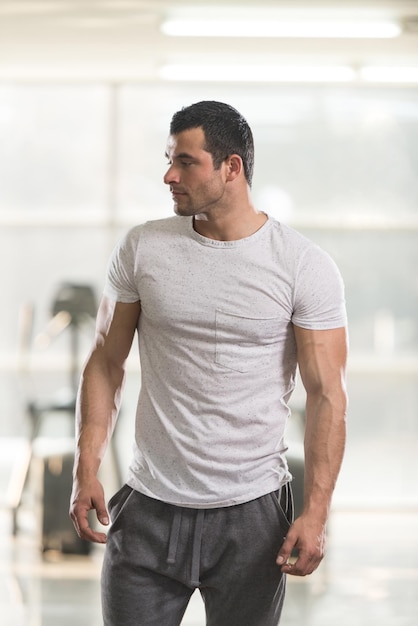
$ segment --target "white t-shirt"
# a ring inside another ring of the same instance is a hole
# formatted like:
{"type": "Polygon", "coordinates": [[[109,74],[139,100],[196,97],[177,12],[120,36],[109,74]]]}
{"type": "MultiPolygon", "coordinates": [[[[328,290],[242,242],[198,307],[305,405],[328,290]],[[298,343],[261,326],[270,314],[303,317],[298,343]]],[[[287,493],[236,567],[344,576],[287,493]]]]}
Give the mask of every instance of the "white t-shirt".
{"type": "Polygon", "coordinates": [[[291,478],[285,458],[284,432],[289,412],[287,404],[295,385],[296,353],[293,324],[308,329],[332,329],[346,325],[343,284],[335,264],[326,253],[300,234],[271,218],[253,235],[236,241],[211,240],[198,234],[193,228],[192,217],[174,217],[134,227],[117,246],[110,260],[104,294],[115,301],[141,303],[138,332],[141,367],[141,384],[136,417],[136,436],[128,484],[146,495],[175,505],[198,508],[222,507],[249,501],[277,489],[291,478]]]}

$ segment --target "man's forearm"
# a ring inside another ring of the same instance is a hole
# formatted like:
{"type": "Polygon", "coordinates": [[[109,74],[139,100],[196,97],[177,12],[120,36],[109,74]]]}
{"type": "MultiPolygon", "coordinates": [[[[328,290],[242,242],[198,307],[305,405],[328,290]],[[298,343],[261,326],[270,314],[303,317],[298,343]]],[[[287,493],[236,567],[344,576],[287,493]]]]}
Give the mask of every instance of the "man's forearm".
{"type": "Polygon", "coordinates": [[[321,394],[317,397],[308,395],[306,408],[305,451],[304,511],[306,513],[322,517],[325,523],[328,516],[332,496],[343,458],[346,436],[346,416],[347,400],[345,390],[341,388],[333,392],[332,397],[321,394]]]}
{"type": "Polygon", "coordinates": [[[76,454],[75,473],[79,478],[96,475],[102,461],[113,432],[119,410],[121,391],[123,385],[124,375],[123,369],[110,374],[102,365],[99,357],[93,354],[83,373],[78,393],[76,411],[76,454]]]}
{"type": "Polygon", "coordinates": [[[308,394],[305,439],[305,455],[304,510],[292,525],[278,555],[277,562],[285,573],[302,576],[312,573],[318,566],[324,555],[325,548],[326,526],[329,514],[332,496],[342,461],[345,443],[345,418],[346,402],[345,393],[343,389],[332,401],[324,395],[314,396],[308,394]],[[298,553],[296,562],[289,562],[289,557],[295,547],[298,553]]]}

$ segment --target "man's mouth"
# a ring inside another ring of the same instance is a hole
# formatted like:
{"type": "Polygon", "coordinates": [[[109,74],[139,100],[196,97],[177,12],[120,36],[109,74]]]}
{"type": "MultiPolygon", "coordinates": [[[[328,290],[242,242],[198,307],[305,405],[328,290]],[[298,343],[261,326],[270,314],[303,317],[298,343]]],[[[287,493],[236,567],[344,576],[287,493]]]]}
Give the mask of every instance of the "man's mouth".
{"type": "Polygon", "coordinates": [[[187,195],[185,193],[185,192],[175,189],[171,188],[171,195],[175,198],[179,196],[187,195]]]}

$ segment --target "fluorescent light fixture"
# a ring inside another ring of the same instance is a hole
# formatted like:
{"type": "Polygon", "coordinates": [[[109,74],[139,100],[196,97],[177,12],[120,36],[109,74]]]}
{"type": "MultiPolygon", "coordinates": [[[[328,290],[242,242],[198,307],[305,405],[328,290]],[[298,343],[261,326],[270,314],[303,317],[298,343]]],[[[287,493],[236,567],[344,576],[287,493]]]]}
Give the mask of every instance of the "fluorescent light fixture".
{"type": "Polygon", "coordinates": [[[171,81],[202,81],[219,82],[285,82],[296,83],[301,82],[305,83],[339,82],[343,83],[353,81],[357,76],[355,70],[348,66],[293,66],[289,67],[281,66],[257,65],[246,64],[238,65],[199,65],[169,64],[160,68],[160,78],[171,81]]]}
{"type": "Polygon", "coordinates": [[[359,70],[359,77],[366,82],[381,83],[407,83],[411,84],[418,83],[418,66],[409,66],[400,67],[390,66],[386,67],[372,66],[365,66],[359,70]]]}
{"type": "Polygon", "coordinates": [[[399,36],[402,31],[400,24],[394,21],[370,20],[365,21],[357,20],[325,20],[251,19],[222,19],[210,18],[206,19],[186,18],[169,18],[160,25],[163,33],[170,36],[187,37],[248,37],[293,38],[393,38],[399,36]]]}

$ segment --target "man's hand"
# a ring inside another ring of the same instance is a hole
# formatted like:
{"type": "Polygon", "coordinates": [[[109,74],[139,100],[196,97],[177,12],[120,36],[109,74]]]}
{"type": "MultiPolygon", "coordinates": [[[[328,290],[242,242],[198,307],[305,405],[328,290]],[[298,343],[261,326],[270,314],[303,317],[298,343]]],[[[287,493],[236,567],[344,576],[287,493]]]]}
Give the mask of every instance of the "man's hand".
{"type": "Polygon", "coordinates": [[[302,514],[291,526],[277,557],[277,564],[280,566],[283,573],[291,574],[297,576],[304,576],[312,573],[319,565],[324,555],[326,529],[324,524],[302,514]],[[295,561],[291,558],[292,549],[296,549],[298,555],[295,561]]]}
{"type": "Polygon", "coordinates": [[[87,483],[82,484],[75,478],[71,498],[70,515],[76,530],[80,538],[97,543],[106,543],[106,534],[94,531],[89,525],[88,514],[89,510],[95,510],[99,522],[106,526],[109,524],[109,517],[106,507],[103,488],[100,482],[96,479],[87,483]]]}

